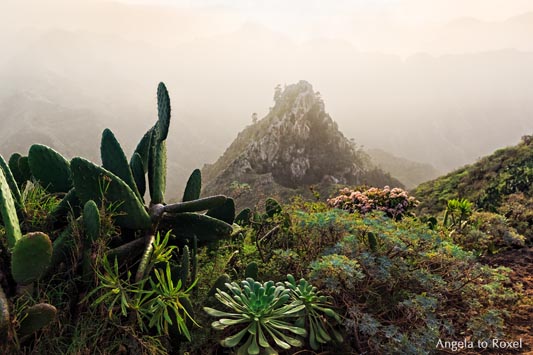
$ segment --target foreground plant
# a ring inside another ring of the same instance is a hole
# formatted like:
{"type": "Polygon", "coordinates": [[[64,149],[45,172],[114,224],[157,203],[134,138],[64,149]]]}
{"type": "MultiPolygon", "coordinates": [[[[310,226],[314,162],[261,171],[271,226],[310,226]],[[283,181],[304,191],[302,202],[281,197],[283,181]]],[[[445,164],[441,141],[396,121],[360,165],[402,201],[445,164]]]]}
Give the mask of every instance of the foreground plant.
{"type": "Polygon", "coordinates": [[[249,278],[241,282],[241,286],[235,282],[225,284],[230,293],[218,289],[215,297],[232,311],[226,312],[207,307],[203,308],[210,316],[222,318],[212,323],[213,329],[222,330],[230,327],[237,332],[221,341],[221,345],[225,347],[235,347],[241,344],[236,353],[237,355],[256,354],[278,354],[274,346],[287,350],[293,347],[300,347],[304,344],[299,338],[285,333],[291,333],[297,336],[306,336],[307,332],[304,328],[295,325],[291,320],[298,317],[300,311],[304,310],[305,306],[301,301],[291,298],[291,291],[279,283],[275,284],[271,281],[262,284],[249,278]]]}
{"type": "Polygon", "coordinates": [[[341,317],[331,308],[327,297],[325,296],[307,281],[302,278],[297,282],[293,276],[289,274],[285,283],[286,287],[291,290],[291,294],[294,299],[301,302],[305,307],[300,313],[300,317],[296,324],[310,330],[308,338],[310,346],[314,350],[318,350],[320,345],[328,343],[334,340],[341,343],[343,339],[341,334],[333,328],[333,324],[328,322],[328,318],[332,319],[336,322],[341,323],[341,317]]]}

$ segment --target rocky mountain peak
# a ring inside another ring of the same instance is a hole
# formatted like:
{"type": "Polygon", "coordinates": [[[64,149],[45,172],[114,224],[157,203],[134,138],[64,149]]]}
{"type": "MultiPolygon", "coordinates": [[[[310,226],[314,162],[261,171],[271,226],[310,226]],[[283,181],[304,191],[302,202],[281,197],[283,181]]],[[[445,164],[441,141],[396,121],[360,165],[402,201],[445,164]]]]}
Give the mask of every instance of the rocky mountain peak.
{"type": "Polygon", "coordinates": [[[369,157],[339,131],[337,125],[325,110],[325,105],[319,92],[315,92],[311,84],[305,81],[283,87],[276,87],[274,97],[275,104],[267,116],[244,129],[216,163],[204,166],[204,175],[208,181],[207,190],[213,192],[226,192],[220,187],[230,184],[234,181],[247,182],[252,176],[261,177],[286,188],[292,188],[325,182],[344,184],[357,184],[364,183],[380,185],[389,184],[397,186],[401,184],[375,168],[371,163],[369,157]]]}

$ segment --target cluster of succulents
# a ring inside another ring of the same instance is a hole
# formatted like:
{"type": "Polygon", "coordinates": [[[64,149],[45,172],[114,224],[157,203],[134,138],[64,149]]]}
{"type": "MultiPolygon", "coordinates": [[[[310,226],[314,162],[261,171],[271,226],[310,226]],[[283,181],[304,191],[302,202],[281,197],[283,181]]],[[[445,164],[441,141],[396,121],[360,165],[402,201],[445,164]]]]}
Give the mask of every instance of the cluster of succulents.
{"type": "MultiPolygon", "coordinates": [[[[101,143],[101,166],[78,156],[69,161],[50,147],[37,144],[32,145],[27,156],[14,153],[8,163],[0,156],[0,205],[1,219],[6,238],[2,252],[9,255],[10,264],[1,264],[3,275],[11,274],[7,279],[11,284],[6,291],[0,289],[0,329],[4,334],[11,333],[10,299],[15,298],[17,285],[28,285],[45,276],[52,275],[60,263],[74,263],[74,270],[81,270],[83,280],[88,283],[94,278],[94,272],[97,267],[92,247],[97,243],[109,245],[102,259],[114,260],[122,268],[136,267],[135,282],[140,282],[159,270],[150,267],[150,261],[154,254],[154,247],[158,233],[169,232],[169,243],[180,247],[182,251],[181,268],[171,268],[167,271],[189,285],[194,285],[196,278],[196,249],[198,244],[211,244],[232,234],[235,215],[235,205],[232,199],[222,195],[200,198],[201,184],[201,170],[195,170],[190,176],[181,202],[165,204],[166,176],[166,143],[170,121],[170,99],[165,85],[160,83],[157,91],[158,107],[158,119],[155,124],[142,138],[129,161],[114,134],[108,129],[103,131],[101,143]],[[50,236],[39,232],[23,235],[19,218],[24,218],[25,210],[20,190],[26,183],[39,183],[49,193],[62,199],[47,218],[57,232],[50,236]],[[100,233],[100,211],[112,211],[113,222],[121,231],[112,248],[100,233]],[[84,239],[80,246],[67,219],[68,215],[84,227],[84,239]],[[150,202],[145,204],[145,193],[149,190],[150,202]],[[192,266],[189,262],[189,249],[187,245],[191,246],[192,266]],[[76,260],[72,260],[73,254],[78,256],[76,260]]],[[[20,334],[25,335],[52,320],[56,312],[52,305],[38,304],[27,309],[25,319],[18,327],[20,334]]],[[[163,278],[163,274],[159,271],[155,276],[163,278]]],[[[151,282],[149,286],[156,287],[158,283],[151,282]]]]}
{"type": "Polygon", "coordinates": [[[386,186],[382,189],[374,187],[362,191],[345,188],[341,189],[338,196],[328,199],[329,206],[349,211],[351,213],[357,212],[364,214],[375,210],[385,212],[389,217],[398,218],[404,215],[410,209],[416,206],[418,202],[414,197],[409,196],[408,192],[400,188],[392,188],[386,186]]]}

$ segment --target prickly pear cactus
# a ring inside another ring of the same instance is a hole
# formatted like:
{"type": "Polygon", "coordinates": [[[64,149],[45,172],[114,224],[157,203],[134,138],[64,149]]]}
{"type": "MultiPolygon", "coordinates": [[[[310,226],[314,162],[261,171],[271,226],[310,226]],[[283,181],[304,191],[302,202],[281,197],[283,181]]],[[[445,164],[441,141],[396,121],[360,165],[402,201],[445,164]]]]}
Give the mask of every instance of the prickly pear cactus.
{"type": "Polygon", "coordinates": [[[48,191],[53,193],[58,192],[68,192],[72,187],[72,180],[69,162],[60,154],[51,148],[43,145],[35,144],[30,147],[28,158],[28,161],[31,173],[48,191]]]}
{"type": "Polygon", "coordinates": [[[143,199],[144,195],[146,191],[146,186],[145,169],[143,165],[142,157],[138,153],[134,153],[130,162],[130,168],[132,172],[135,183],[141,197],[143,199]]]}
{"type": "Polygon", "coordinates": [[[16,242],[22,238],[22,233],[21,233],[15,205],[9,185],[1,168],[0,170],[0,214],[1,214],[7,239],[8,248],[11,249],[15,246],[16,242]]]}
{"type": "Polygon", "coordinates": [[[13,176],[15,179],[20,188],[23,184],[25,182],[20,171],[19,164],[19,160],[22,156],[18,153],[15,153],[10,156],[8,163],[9,167],[12,172],[13,176]]]}
{"type": "Polygon", "coordinates": [[[250,220],[252,215],[252,212],[250,208],[245,208],[235,217],[235,221],[234,222],[242,227],[247,226],[250,224],[250,220]]]}
{"type": "Polygon", "coordinates": [[[233,198],[227,198],[225,202],[221,205],[210,209],[206,215],[220,220],[225,222],[229,224],[233,224],[235,217],[235,204],[233,198]]]}
{"type": "Polygon", "coordinates": [[[47,271],[50,265],[52,256],[52,244],[47,234],[36,232],[25,235],[17,241],[12,251],[11,266],[12,275],[15,281],[19,284],[25,285],[37,280],[47,271]]]}
{"type": "Polygon", "coordinates": [[[205,215],[194,213],[182,213],[172,216],[172,230],[175,235],[185,239],[192,240],[193,236],[197,237],[199,242],[206,243],[214,242],[231,235],[233,228],[231,225],[219,220],[205,215]]]}
{"type": "Polygon", "coordinates": [[[225,285],[230,283],[231,281],[229,275],[225,274],[221,274],[223,275],[219,276],[208,293],[208,296],[214,296],[218,290],[216,289],[225,290],[228,288],[225,285]]]}
{"type": "Polygon", "coordinates": [[[30,169],[29,160],[27,156],[22,156],[18,161],[19,170],[21,175],[22,181],[24,182],[28,181],[32,179],[32,173],[30,169]]]}
{"type": "Polygon", "coordinates": [[[185,202],[199,199],[200,197],[202,183],[201,182],[201,172],[199,169],[195,169],[190,176],[187,182],[185,190],[183,196],[182,201],[185,202]]]}
{"type": "Polygon", "coordinates": [[[247,266],[245,270],[245,279],[248,278],[252,278],[255,280],[257,280],[259,271],[258,266],[256,262],[250,262],[247,266]]]}
{"type": "Polygon", "coordinates": [[[103,168],[111,172],[124,181],[139,198],[142,198],[138,190],[131,170],[126,157],[118,141],[110,129],[105,129],[103,132],[101,142],[101,159],[103,168]]]}
{"type": "Polygon", "coordinates": [[[84,206],[83,213],[83,222],[85,230],[85,234],[87,238],[87,243],[89,244],[95,241],[99,237],[100,231],[100,218],[98,206],[96,204],[93,200],[89,200],[84,206]]]}
{"type": "Polygon", "coordinates": [[[76,192],[83,204],[92,199],[99,205],[102,205],[103,195],[105,203],[114,203],[116,207],[116,211],[115,223],[122,227],[133,229],[145,229],[150,228],[151,224],[150,216],[135,194],[125,182],[112,173],[82,158],[74,158],[71,162],[71,166],[74,184],[76,192]]]}
{"type": "Polygon", "coordinates": [[[11,170],[6,162],[2,156],[0,154],[0,168],[4,173],[4,175],[11,191],[14,199],[14,201],[17,207],[22,208],[22,200],[20,191],[17,183],[13,175],[11,170]]]}
{"type": "Polygon", "coordinates": [[[19,337],[23,337],[32,334],[46,326],[52,322],[55,318],[57,313],[57,309],[53,306],[49,304],[45,303],[41,303],[33,306],[29,308],[25,311],[17,333],[19,337]]]}
{"type": "Polygon", "coordinates": [[[164,203],[164,196],[166,188],[166,172],[167,168],[166,149],[166,141],[156,142],[156,143],[152,150],[150,158],[148,175],[149,179],[149,187],[151,200],[152,204],[164,203]]]}

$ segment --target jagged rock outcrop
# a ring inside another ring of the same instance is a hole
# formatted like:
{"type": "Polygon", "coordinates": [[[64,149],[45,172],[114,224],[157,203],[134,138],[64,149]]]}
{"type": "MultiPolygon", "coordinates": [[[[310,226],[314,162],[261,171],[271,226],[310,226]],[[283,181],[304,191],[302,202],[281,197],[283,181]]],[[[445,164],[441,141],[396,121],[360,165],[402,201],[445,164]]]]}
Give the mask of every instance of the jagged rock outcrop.
{"type": "Polygon", "coordinates": [[[278,87],[275,96],[275,105],[267,116],[243,130],[218,161],[211,165],[204,166],[203,173],[207,184],[204,189],[206,193],[231,193],[230,185],[234,182],[250,184],[250,189],[256,196],[258,188],[262,194],[282,194],[290,189],[316,184],[340,184],[353,185],[360,184],[401,186],[400,182],[376,168],[366,154],[340,132],[337,125],[326,112],[324,103],[319,93],[314,91],[312,85],[305,81],[287,86],[282,92],[278,87]]]}

